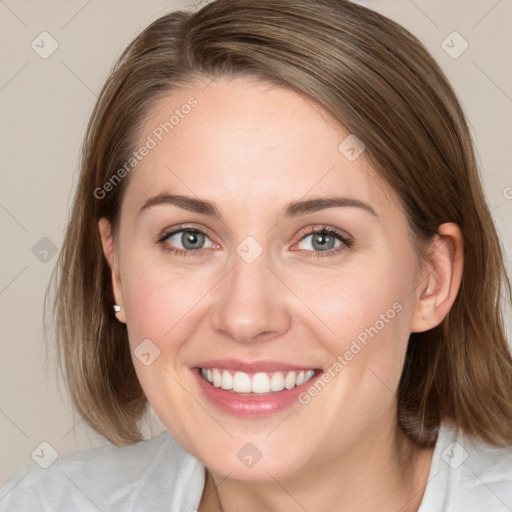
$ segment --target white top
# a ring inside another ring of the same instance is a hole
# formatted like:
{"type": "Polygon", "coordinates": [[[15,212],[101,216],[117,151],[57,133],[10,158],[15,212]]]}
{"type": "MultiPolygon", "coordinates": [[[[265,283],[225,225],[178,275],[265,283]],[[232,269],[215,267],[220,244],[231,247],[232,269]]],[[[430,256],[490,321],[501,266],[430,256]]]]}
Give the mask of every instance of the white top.
{"type": "MultiPolygon", "coordinates": [[[[205,481],[205,470],[201,463],[182,449],[169,433],[165,432],[154,439],[121,448],[109,445],[80,452],[63,459],[57,459],[46,470],[36,465],[21,471],[13,479],[0,489],[0,512],[36,511],[55,512],[67,511],[94,512],[122,511],[149,512],[197,512],[205,481]]],[[[427,485],[419,512],[512,512],[512,448],[494,448],[466,436],[445,422],[441,427],[434,452],[427,485]]]]}

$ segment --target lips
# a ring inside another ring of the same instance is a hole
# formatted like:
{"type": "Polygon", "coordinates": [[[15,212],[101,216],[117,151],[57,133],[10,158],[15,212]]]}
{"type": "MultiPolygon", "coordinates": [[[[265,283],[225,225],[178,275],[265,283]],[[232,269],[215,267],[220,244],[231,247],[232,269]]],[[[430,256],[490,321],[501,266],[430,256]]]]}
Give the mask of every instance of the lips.
{"type": "Polygon", "coordinates": [[[206,399],[218,408],[232,415],[253,418],[267,416],[292,406],[297,400],[299,393],[314,382],[323,371],[313,368],[294,365],[287,363],[272,361],[251,362],[234,360],[217,360],[198,363],[192,370],[206,399]]]}

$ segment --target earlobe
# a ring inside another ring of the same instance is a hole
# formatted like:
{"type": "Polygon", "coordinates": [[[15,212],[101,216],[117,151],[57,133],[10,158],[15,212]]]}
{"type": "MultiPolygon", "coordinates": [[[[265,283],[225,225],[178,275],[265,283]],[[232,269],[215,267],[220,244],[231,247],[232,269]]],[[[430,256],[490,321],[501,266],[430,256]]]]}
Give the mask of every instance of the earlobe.
{"type": "Polygon", "coordinates": [[[440,226],[436,235],[432,241],[423,262],[423,276],[418,289],[418,294],[411,321],[411,332],[423,332],[438,326],[449,312],[455,300],[461,284],[463,268],[463,238],[460,228],[454,223],[445,223],[440,226]]]}
{"type": "MultiPolygon", "coordinates": [[[[115,312],[116,318],[121,322],[126,323],[121,283],[118,265],[118,259],[116,256],[114,241],[110,222],[105,218],[101,218],[98,223],[103,252],[111,271],[112,283],[112,287],[116,305],[120,306],[119,310],[115,312]]],[[[111,307],[115,307],[113,303],[111,307]]]]}

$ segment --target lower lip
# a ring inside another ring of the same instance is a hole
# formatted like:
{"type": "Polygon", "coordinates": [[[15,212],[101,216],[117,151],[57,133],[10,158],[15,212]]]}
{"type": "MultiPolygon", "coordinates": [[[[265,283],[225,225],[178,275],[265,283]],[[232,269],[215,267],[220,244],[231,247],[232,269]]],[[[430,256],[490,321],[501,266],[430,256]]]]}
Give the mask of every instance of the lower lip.
{"type": "Polygon", "coordinates": [[[199,383],[200,388],[208,400],[214,405],[223,411],[235,416],[252,418],[268,416],[286,409],[292,406],[298,399],[298,395],[311,386],[321,373],[315,374],[311,379],[304,383],[289,390],[285,389],[282,391],[263,395],[253,394],[241,394],[215,387],[203,378],[200,374],[200,370],[196,367],[193,371],[199,383]]]}

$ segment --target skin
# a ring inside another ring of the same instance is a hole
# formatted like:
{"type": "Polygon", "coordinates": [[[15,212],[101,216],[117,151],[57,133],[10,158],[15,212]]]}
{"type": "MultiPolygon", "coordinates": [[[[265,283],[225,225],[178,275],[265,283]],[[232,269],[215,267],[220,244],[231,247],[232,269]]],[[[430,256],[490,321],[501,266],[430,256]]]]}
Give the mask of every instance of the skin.
{"type": "Polygon", "coordinates": [[[116,303],[123,306],[117,320],[126,322],[132,351],[146,338],[160,349],[160,356],[147,367],[134,357],[133,362],[142,386],[155,412],[179,443],[209,469],[200,510],[288,511],[303,510],[328,511],[418,510],[427,480],[433,449],[420,449],[397,428],[396,395],[410,332],[427,330],[439,324],[453,305],[462,274],[462,237],[456,224],[443,224],[427,251],[428,259],[419,259],[399,198],[365,161],[364,154],[350,162],[337,147],[349,134],[313,103],[288,90],[247,79],[221,80],[172,92],[152,110],[139,137],[142,142],[173,111],[194,95],[199,105],[146,156],[129,178],[120,216],[119,230],[114,238],[107,219],[99,220],[104,252],[110,266],[116,303]],[[371,326],[396,302],[402,308],[307,406],[299,403],[282,412],[258,419],[238,418],[219,410],[204,398],[190,368],[207,359],[275,360],[327,370],[365,328],[371,326]],[[357,207],[335,207],[288,219],[280,214],[288,202],[335,195],[353,198],[370,205],[376,215],[357,207]],[[215,202],[222,219],[164,204],[138,211],[146,200],[165,191],[215,202]],[[164,249],[173,246],[182,249],[180,234],[158,245],[159,236],[182,224],[205,231],[204,254],[184,257],[164,249]],[[332,227],[351,239],[351,247],[338,242],[328,255],[314,247],[310,228],[332,227]],[[263,248],[263,253],[249,265],[235,249],[249,235],[263,248]],[[259,462],[249,469],[236,457],[239,450],[249,441],[263,454],[259,462]]]}

